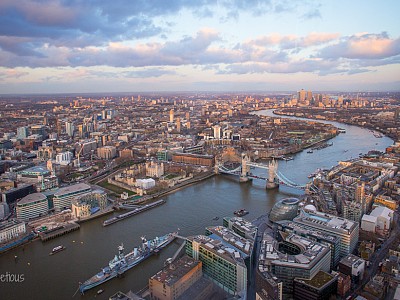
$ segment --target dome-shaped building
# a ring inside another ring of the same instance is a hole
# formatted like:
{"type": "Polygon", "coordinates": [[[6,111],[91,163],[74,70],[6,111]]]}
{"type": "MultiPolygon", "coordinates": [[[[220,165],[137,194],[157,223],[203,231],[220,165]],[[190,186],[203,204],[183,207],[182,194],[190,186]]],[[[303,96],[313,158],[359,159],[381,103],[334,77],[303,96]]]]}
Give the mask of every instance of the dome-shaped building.
{"type": "Polygon", "coordinates": [[[311,204],[309,204],[305,206],[304,209],[306,211],[316,212],[317,210],[315,206],[311,204]]]}
{"type": "Polygon", "coordinates": [[[270,214],[269,215],[269,220],[273,222],[275,222],[283,220],[292,220],[297,216],[298,212],[299,202],[300,200],[296,198],[285,198],[276,203],[271,210],[270,214]]]}

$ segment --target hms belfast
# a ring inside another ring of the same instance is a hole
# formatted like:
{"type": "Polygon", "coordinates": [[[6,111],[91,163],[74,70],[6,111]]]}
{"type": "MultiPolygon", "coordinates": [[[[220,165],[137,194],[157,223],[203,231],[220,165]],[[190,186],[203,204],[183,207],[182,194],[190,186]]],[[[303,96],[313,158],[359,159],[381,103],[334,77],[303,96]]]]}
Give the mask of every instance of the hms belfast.
{"type": "Polygon", "coordinates": [[[172,233],[159,237],[157,237],[151,240],[147,240],[142,236],[142,243],[141,247],[137,248],[125,255],[123,245],[118,246],[118,254],[111,260],[109,262],[108,266],[102,268],[102,270],[84,282],[79,284],[79,289],[82,294],[86,291],[95,287],[115,277],[122,275],[126,271],[137,265],[144,260],[153,254],[164,248],[176,238],[177,232],[172,233]]]}

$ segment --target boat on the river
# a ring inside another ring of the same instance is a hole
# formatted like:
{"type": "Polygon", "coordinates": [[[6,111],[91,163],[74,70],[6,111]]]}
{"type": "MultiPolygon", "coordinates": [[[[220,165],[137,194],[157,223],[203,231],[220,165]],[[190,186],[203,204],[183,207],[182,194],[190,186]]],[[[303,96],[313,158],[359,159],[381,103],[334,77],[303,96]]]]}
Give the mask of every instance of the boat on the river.
{"type": "Polygon", "coordinates": [[[48,254],[51,255],[52,255],[62,251],[66,249],[67,248],[62,245],[60,245],[58,246],[53,248],[52,250],[53,251],[48,254]]]}
{"type": "Polygon", "coordinates": [[[243,208],[241,209],[240,209],[234,212],[235,215],[240,217],[248,214],[249,212],[243,208]]]}
{"type": "Polygon", "coordinates": [[[283,156],[282,159],[286,161],[289,161],[295,159],[293,157],[289,156],[283,156]]]}
{"type": "Polygon", "coordinates": [[[79,284],[79,289],[82,294],[86,291],[95,287],[115,277],[120,276],[126,271],[137,265],[144,260],[153,254],[164,248],[176,238],[177,232],[173,232],[165,235],[161,237],[157,237],[151,240],[146,240],[146,238],[142,236],[142,245],[134,249],[126,255],[124,253],[124,247],[122,243],[118,248],[118,254],[111,260],[110,260],[108,265],[102,268],[100,272],[96,274],[84,282],[79,284]]]}

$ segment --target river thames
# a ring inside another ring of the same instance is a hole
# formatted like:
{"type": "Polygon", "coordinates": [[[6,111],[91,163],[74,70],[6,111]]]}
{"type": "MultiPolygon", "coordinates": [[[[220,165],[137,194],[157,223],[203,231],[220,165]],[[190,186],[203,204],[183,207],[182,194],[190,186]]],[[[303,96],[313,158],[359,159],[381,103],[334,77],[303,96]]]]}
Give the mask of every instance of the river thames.
{"type": "MultiPolygon", "coordinates": [[[[141,236],[152,238],[180,229],[180,236],[203,234],[206,226],[221,225],[223,216],[232,216],[235,210],[244,208],[250,212],[245,218],[251,220],[269,211],[277,200],[287,197],[301,195],[303,192],[283,186],[275,190],[265,190],[265,182],[256,180],[239,184],[237,179],[224,175],[220,175],[190,186],[186,187],[164,197],[166,204],[106,227],[102,227],[102,222],[111,216],[105,217],[81,224],[80,230],[47,242],[36,241],[11,251],[0,256],[0,275],[7,274],[23,275],[23,282],[0,282],[0,299],[71,299],[78,287],[78,283],[83,281],[100,271],[117,252],[117,246],[123,243],[127,252],[139,245],[141,236]],[[66,250],[49,257],[49,252],[57,245],[66,245],[66,250]],[[219,216],[219,220],[212,219],[219,216]]],[[[279,171],[296,183],[303,184],[308,182],[307,176],[318,168],[330,168],[340,161],[358,157],[360,153],[365,153],[371,150],[384,151],[393,141],[387,137],[376,138],[369,130],[334,122],[319,121],[325,123],[329,123],[346,130],[346,134],[341,134],[332,139],[333,146],[309,153],[305,151],[294,155],[294,161],[279,161],[279,171]]],[[[165,260],[173,255],[183,241],[175,240],[157,256],[153,256],[125,273],[123,278],[116,278],[82,295],[78,293],[72,299],[106,299],[117,291],[138,291],[148,283],[148,278],[162,268],[165,260]],[[96,291],[101,288],[106,292],[97,296],[96,291]]],[[[272,116],[272,111],[260,111],[255,114],[272,116]]],[[[255,173],[263,171],[251,170],[255,173]]]]}

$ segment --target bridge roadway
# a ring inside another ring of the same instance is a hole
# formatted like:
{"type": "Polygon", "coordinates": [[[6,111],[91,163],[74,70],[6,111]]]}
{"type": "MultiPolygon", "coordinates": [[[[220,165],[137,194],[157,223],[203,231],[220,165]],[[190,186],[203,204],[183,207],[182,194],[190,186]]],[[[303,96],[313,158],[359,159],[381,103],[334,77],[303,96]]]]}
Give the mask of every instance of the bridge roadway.
{"type": "MultiPolygon", "coordinates": [[[[303,189],[303,191],[306,187],[305,185],[301,185],[294,182],[287,178],[285,175],[278,171],[274,173],[279,182],[279,184],[281,184],[294,188],[299,189],[303,189]]],[[[242,165],[234,169],[229,169],[222,165],[219,165],[218,168],[219,172],[224,174],[235,175],[240,176],[242,173],[242,165]]],[[[259,168],[269,170],[269,166],[267,165],[262,164],[253,162],[246,162],[246,165],[250,167],[259,168]]],[[[268,181],[268,178],[250,173],[246,177],[259,179],[268,181]]]]}

